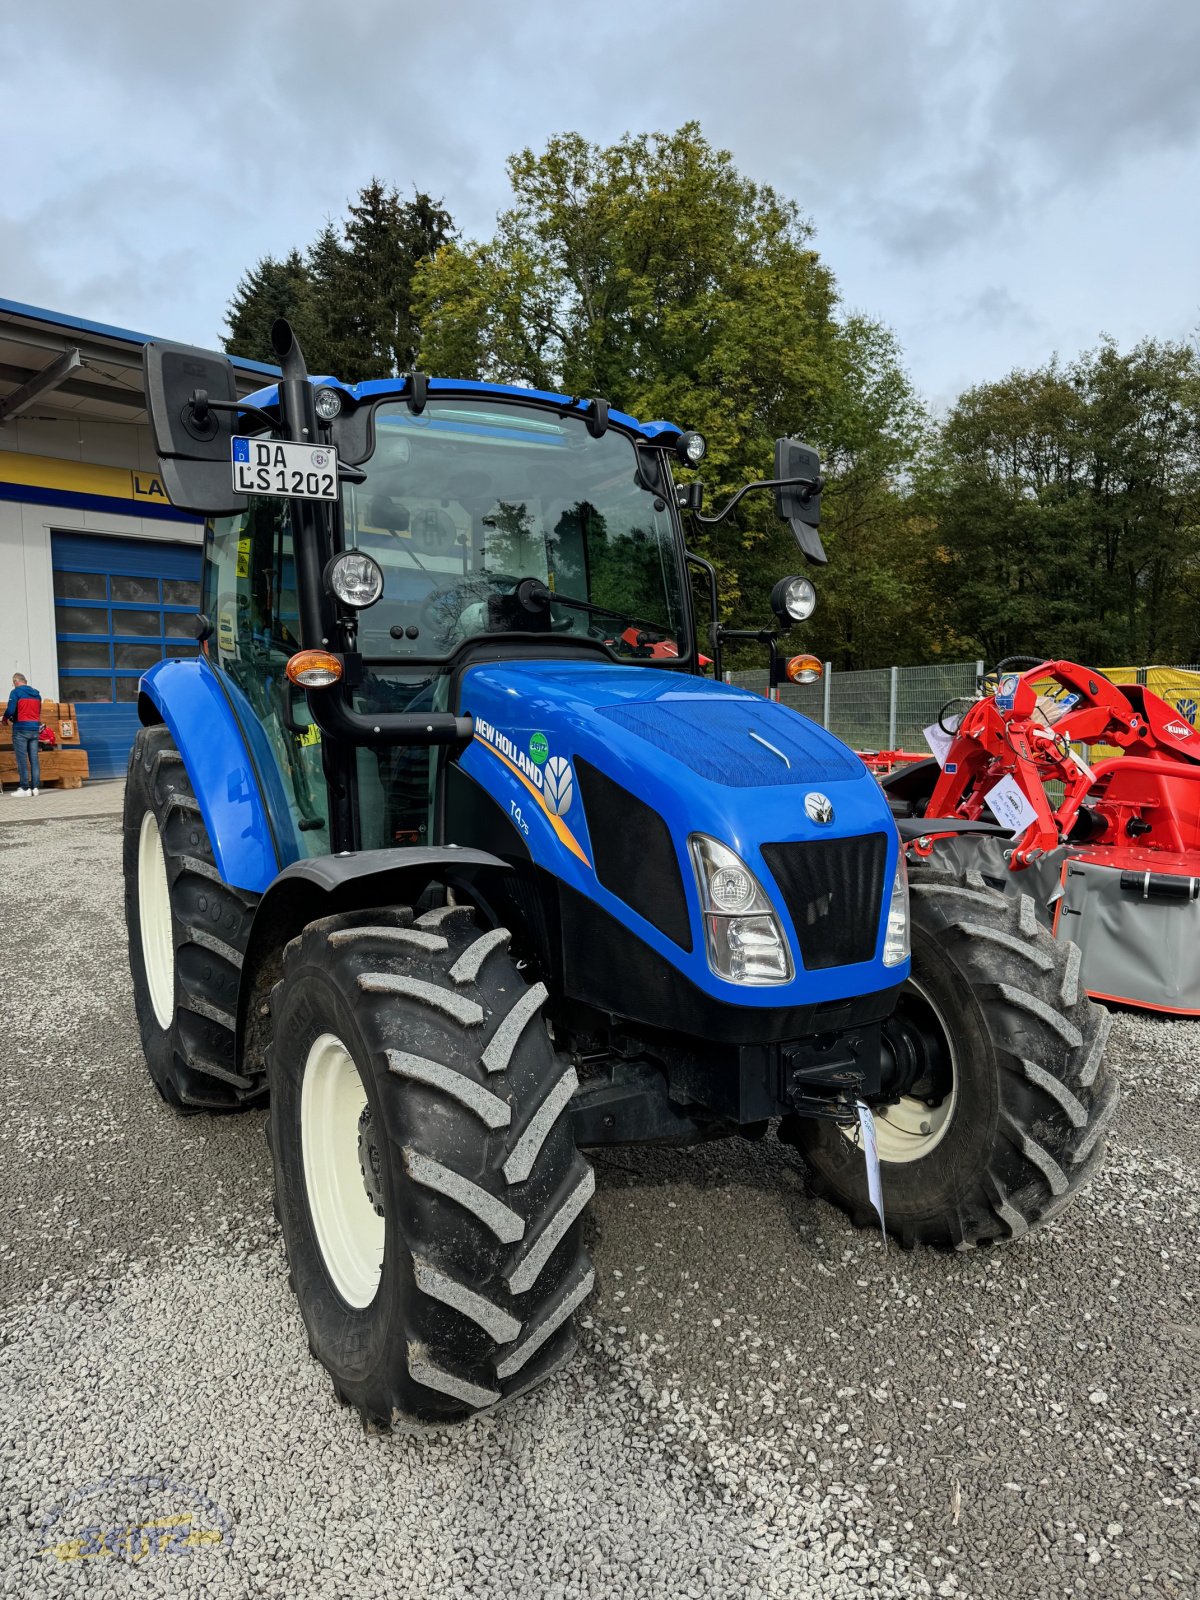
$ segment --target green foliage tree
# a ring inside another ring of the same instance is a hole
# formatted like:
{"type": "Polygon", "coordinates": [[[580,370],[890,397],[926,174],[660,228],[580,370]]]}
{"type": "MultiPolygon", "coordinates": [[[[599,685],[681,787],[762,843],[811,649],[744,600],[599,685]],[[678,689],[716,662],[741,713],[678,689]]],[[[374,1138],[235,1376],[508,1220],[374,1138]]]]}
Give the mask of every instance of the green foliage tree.
{"type": "Polygon", "coordinates": [[[273,360],[269,337],[271,322],[280,314],[292,321],[312,372],[333,373],[349,382],[397,374],[414,366],[420,336],[411,311],[413,273],[421,261],[449,242],[455,229],[449,211],[427,194],[416,190],[409,199],[374,177],[350,204],[341,228],[328,222],[304,254],[294,249],[281,263],[268,255],[243,277],[228,308],[224,347],[229,353],[267,361],[273,360]]]}
{"type": "Polygon", "coordinates": [[[1056,358],[1040,369],[966,391],[951,411],[928,467],[921,498],[933,520],[944,561],[942,593],[964,636],[991,660],[1012,653],[1043,653],[1105,664],[1194,659],[1200,646],[1196,604],[1200,582],[1200,357],[1187,344],[1146,340],[1125,354],[1109,339],[1066,365],[1056,358]]]}
{"type": "MultiPolygon", "coordinates": [[[[924,420],[889,332],[866,318],[839,315],[835,281],[813,246],[812,228],[794,203],[739,173],[728,151],[713,149],[694,122],[673,133],[629,136],[605,148],[572,133],[554,137],[540,155],[525,149],[507,164],[514,198],[487,242],[445,244],[413,275],[414,315],[422,330],[421,361],[429,370],[517,383],[578,395],[600,395],[642,417],[666,416],[706,434],[710,450],[702,468],[711,507],[751,477],[769,475],[774,437],[798,433],[818,445],[829,466],[825,532],[839,562],[843,542],[880,593],[906,597],[903,571],[876,571],[881,550],[891,564],[902,540],[873,541],[869,530],[903,515],[896,479],[922,435],[924,420]]],[[[764,496],[700,541],[719,568],[729,615],[745,625],[768,622],[767,597],[773,579],[797,567],[796,548],[764,496]]],[[[830,641],[841,615],[861,611],[858,590],[843,571],[831,587],[832,612],[811,637],[830,641]]],[[[858,645],[841,644],[835,655],[848,665],[878,643],[863,624],[858,645]]]]}

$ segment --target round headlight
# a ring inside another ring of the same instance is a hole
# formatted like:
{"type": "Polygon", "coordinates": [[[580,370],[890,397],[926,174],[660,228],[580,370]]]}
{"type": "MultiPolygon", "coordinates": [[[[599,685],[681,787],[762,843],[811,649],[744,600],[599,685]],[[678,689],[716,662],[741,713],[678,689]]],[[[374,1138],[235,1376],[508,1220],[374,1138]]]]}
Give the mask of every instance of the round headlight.
{"type": "Polygon", "coordinates": [[[805,621],[812,615],[816,604],[816,591],[811,581],[804,577],[796,576],[780,580],[774,587],[771,596],[771,607],[780,620],[788,623],[805,621]]]}
{"type": "Polygon", "coordinates": [[[676,440],[675,449],[680,460],[685,466],[694,467],[698,465],[706,453],[706,441],[700,433],[695,431],[689,431],[680,434],[676,440]]]}
{"type": "Polygon", "coordinates": [[[326,570],[325,580],[327,589],[346,605],[361,610],[372,605],[381,597],[384,586],[384,576],[380,567],[370,555],[351,549],[333,558],[326,570]]]}
{"type": "Polygon", "coordinates": [[[342,398],[336,390],[326,387],[317,390],[315,397],[314,404],[317,415],[324,420],[331,421],[341,414],[343,406],[342,398]]]}
{"type": "Polygon", "coordinates": [[[734,867],[722,867],[715,871],[709,879],[709,890],[713,903],[724,911],[735,912],[745,908],[754,897],[754,885],[746,872],[734,867]]]}

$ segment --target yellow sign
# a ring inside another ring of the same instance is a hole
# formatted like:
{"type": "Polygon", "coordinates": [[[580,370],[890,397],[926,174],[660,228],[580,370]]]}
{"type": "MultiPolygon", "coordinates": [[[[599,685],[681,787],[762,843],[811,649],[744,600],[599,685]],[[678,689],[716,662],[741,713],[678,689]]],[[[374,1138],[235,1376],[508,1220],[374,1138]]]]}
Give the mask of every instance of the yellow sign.
{"type": "Polygon", "coordinates": [[[164,506],[170,504],[162,480],[157,474],[137,471],[131,471],[130,476],[133,499],[151,501],[164,506]]]}
{"type": "Polygon", "coordinates": [[[0,480],[30,490],[128,501],[168,508],[170,503],[161,476],[151,471],[95,465],[75,460],[47,457],[0,449],[0,480]]]}

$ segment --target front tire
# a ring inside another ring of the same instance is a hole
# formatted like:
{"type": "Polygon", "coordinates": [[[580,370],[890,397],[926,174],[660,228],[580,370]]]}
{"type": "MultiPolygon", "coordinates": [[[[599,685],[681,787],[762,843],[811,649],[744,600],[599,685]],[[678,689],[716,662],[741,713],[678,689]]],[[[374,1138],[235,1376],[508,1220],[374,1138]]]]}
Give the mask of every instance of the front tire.
{"type": "Polygon", "coordinates": [[[452,907],[414,919],[407,908],[346,913],[312,923],[285,951],[283,977],[272,994],[273,1037],[268,1056],[276,1201],[294,1288],[312,1352],[331,1374],[337,1395],[379,1426],[398,1420],[435,1423],[461,1419],[531,1388],[565,1362],[573,1347],[573,1314],[592,1289],[593,1273],[582,1243],[582,1215],[595,1187],[592,1170],[576,1152],[568,1106],[577,1081],[574,1069],[555,1054],[540,1014],[545,989],[527,986],[509,955],[505,930],[478,931],[467,908],[452,907]]]}
{"type": "Polygon", "coordinates": [[[238,980],[257,898],[223,883],[187,770],[166,726],[139,729],[130,755],[124,800],[123,841],[125,908],[135,1009],[148,1070],[159,1094],[170,1107],[183,1112],[238,1110],[260,1103],[265,1091],[265,1074],[243,1074],[234,1068],[238,980]]]}
{"type": "MultiPolygon", "coordinates": [[[[1085,1186],[1102,1159],[1107,1131],[1118,1107],[1119,1087],[1102,1060],[1112,1018],[1089,1001],[1081,985],[1078,948],[1056,942],[1038,921],[1031,897],[998,894],[973,870],[959,875],[919,863],[911,871],[913,963],[892,1027],[897,1044],[908,1040],[929,1067],[920,1083],[898,1103],[875,1108],[887,1230],[906,1247],[922,1244],[961,1249],[1000,1239],[1016,1239],[1064,1209],[1085,1186]]],[[[864,1153],[833,1123],[788,1119],[782,1135],[798,1147],[808,1165],[814,1190],[865,1227],[879,1226],[868,1197],[864,1153]]]]}

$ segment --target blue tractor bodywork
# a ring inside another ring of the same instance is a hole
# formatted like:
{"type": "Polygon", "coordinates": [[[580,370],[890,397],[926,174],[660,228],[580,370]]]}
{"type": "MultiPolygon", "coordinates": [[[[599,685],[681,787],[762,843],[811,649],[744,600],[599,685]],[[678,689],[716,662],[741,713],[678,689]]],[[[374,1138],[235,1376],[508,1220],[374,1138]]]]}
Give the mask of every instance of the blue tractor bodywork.
{"type": "Polygon", "coordinates": [[[891,886],[900,844],[885,798],[859,759],[818,727],[784,706],[733,687],[646,667],[636,671],[601,663],[562,661],[469,666],[463,675],[459,704],[475,721],[475,737],[459,759],[462,769],[492,795],[523,835],[535,863],[603,909],[714,1000],[755,1009],[792,1007],[845,999],[895,987],[908,969],[881,963],[887,893],[877,894],[866,960],[809,970],[791,914],[761,848],[765,844],[881,837],[880,887],[891,886]],[[687,841],[696,832],[728,844],[756,874],[789,932],[796,975],[786,984],[752,988],[714,975],[706,958],[701,906],[687,841]],[[590,795],[579,765],[598,771],[666,821],[683,896],[690,949],[629,904],[634,884],[604,883],[597,876],[597,843],[588,821],[590,795]],[[826,794],[833,803],[833,823],[818,825],[805,814],[804,797],[813,790],[826,794]],[[551,795],[546,771],[563,757],[562,777],[564,802],[551,795]]]}

